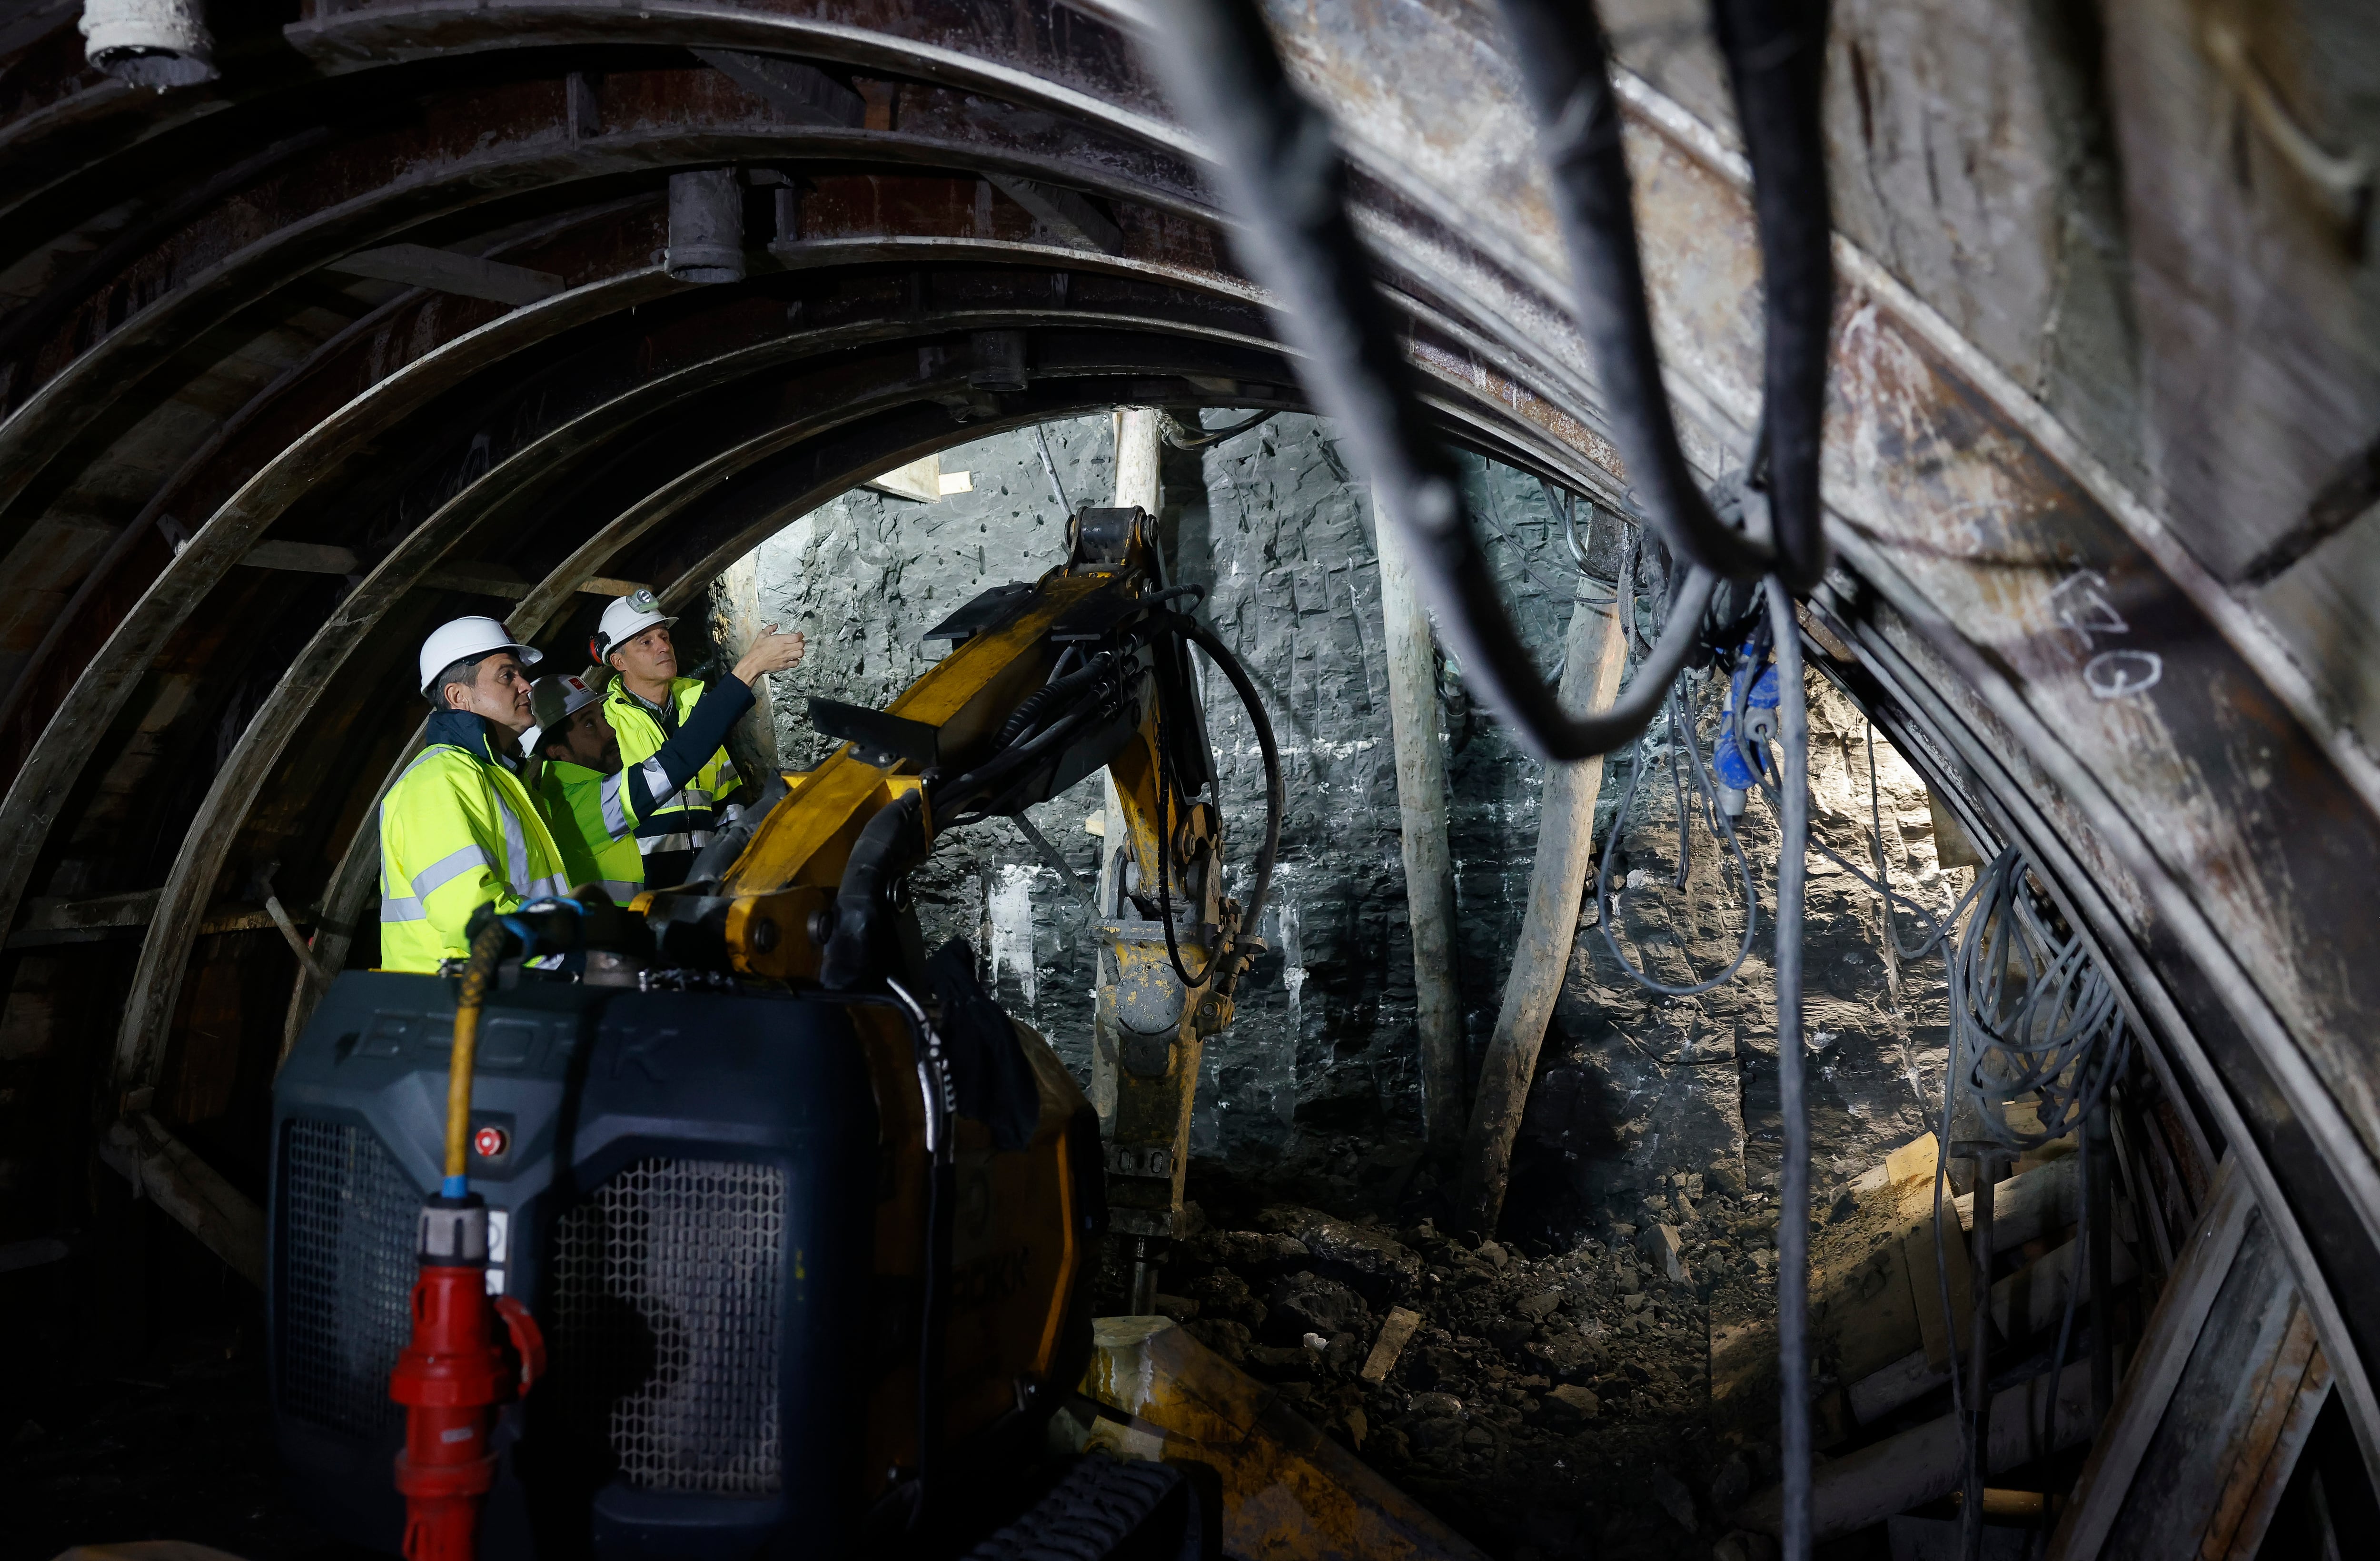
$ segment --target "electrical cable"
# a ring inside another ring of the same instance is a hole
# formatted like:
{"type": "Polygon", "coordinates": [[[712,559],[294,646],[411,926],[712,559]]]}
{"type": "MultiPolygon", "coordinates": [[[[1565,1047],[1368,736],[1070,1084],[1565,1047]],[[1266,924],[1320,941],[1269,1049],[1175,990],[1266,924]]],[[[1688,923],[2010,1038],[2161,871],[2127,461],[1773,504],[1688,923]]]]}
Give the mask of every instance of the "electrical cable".
{"type": "MultiPolygon", "coordinates": [[[[1975,904],[1949,956],[1949,1034],[1939,1144],[1949,1145],[1958,1101],[1971,1100],[1985,1134],[2009,1148],[2034,1149],[2077,1131],[2129,1061],[2129,1035],[2112,981],[2076,933],[2053,926],[2042,917],[2025,883],[2032,869],[2021,848],[2010,844],[1983,870],[1961,905],[1975,904]],[[2037,1131],[2009,1124],[2004,1107],[2027,1093],[2036,1096],[2037,1131]]],[[[1938,1155],[1935,1184],[1937,1266],[1946,1325],[1952,1325],[1942,1193],[1949,1156],[1938,1155]]],[[[1983,1406],[1968,1404],[1955,1369],[1951,1374],[1953,1411],[1961,1428],[1964,1464],[1972,1470],[1982,1455],[1975,1422],[1983,1406]]],[[[2061,1373],[2080,1278],[2080,1253],[2088,1239],[2087,1209],[2078,1227],[2078,1272],[2070,1276],[2068,1307],[2055,1360],[2061,1373]]],[[[2054,1414],[2056,1376],[2049,1392],[2054,1414]]]]}
{"type": "Polygon", "coordinates": [[[1779,730],[1783,754],[1780,855],[1778,871],[1778,920],[1774,960],[1780,1114],[1784,1139],[1779,1227],[1779,1325],[1784,1555],[1791,1561],[1807,1561],[1811,1544],[1811,1438],[1807,1355],[1809,1121],[1804,1094],[1802,1000],[1803,897],[1808,833],[1807,723],[1799,635],[1791,598],[1782,580],[1772,575],[1765,584],[1779,681],[1779,730]]]}
{"type": "MultiPolygon", "coordinates": [[[[1506,610],[1494,572],[1467,517],[1457,465],[1434,428],[1346,204],[1347,170],[1326,116],[1291,86],[1257,0],[1177,0],[1150,9],[1149,20],[1163,42],[1148,53],[1190,126],[1216,151],[1220,187],[1241,223],[1234,248],[1277,301],[1273,318],[1302,359],[1301,374],[1319,408],[1333,419],[1370,481],[1385,521],[1401,528],[1440,629],[1472,684],[1504,716],[1523,744],[1543,760],[1566,763],[1609,752],[1636,734],[1657,714],[1668,683],[1693,650],[1692,623],[1679,644],[1659,647],[1633,697],[1597,716],[1572,717],[1543,678],[1506,610]]],[[[1676,593],[1682,619],[1696,620],[1717,580],[1698,567],[1676,593]]]]}
{"type": "Polygon", "coordinates": [[[1170,413],[1160,412],[1160,432],[1166,443],[1175,449],[1189,452],[1206,449],[1253,430],[1276,416],[1277,412],[1269,410],[1257,413],[1242,421],[1219,430],[1206,430],[1201,426],[1196,433],[1191,432],[1192,426],[1184,423],[1170,413]]]}
{"type": "Polygon", "coordinates": [[[1043,425],[1035,424],[1034,433],[1040,459],[1061,511],[1071,517],[1074,512],[1057,470],[1043,425]]]}
{"type": "Polygon", "coordinates": [[[1726,523],[1695,483],[1678,440],[1652,330],[1608,46],[1591,7],[1560,0],[1503,0],[1502,11],[1547,160],[1553,202],[1573,268],[1579,321],[1594,350],[1609,430],[1654,523],[1680,555],[1732,579],[1748,579],[1775,566],[1796,591],[1809,588],[1823,574],[1828,560],[1817,492],[1817,464],[1832,295],[1829,223],[1819,101],[1826,8],[1785,0],[1714,0],[1713,15],[1754,173],[1754,198],[1762,252],[1766,331],[1762,434],[1754,460],[1767,459],[1774,550],[1726,523]]]}

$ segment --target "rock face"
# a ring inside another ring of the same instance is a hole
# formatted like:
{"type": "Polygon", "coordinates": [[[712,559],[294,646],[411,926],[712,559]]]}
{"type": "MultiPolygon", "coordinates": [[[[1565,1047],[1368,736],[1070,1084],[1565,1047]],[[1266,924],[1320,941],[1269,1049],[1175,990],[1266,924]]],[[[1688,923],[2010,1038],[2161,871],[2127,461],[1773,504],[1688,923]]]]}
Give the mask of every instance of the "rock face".
{"type": "MultiPolygon", "coordinates": [[[[1208,589],[1201,610],[1262,686],[1283,755],[1290,802],[1265,957],[1242,986],[1237,1023],[1208,1047],[1192,1143],[1197,1155],[1274,1157],[1312,1138],[1325,1158],[1369,1158],[1418,1126],[1412,986],[1370,514],[1324,423],[1286,415],[1200,453],[1166,452],[1161,526],[1172,578],[1208,589]]],[[[1639,1206],[1681,1172],[1725,1188],[1758,1184],[1773,1172],[1778,1144],[1770,981],[1776,828],[1766,802],[1753,801],[1742,830],[1762,901],[1752,949],[1735,982],[1691,998],[1666,998],[1630,981],[1603,938],[1591,894],[1521,1137],[1505,1229],[1558,1238],[1688,1220],[1639,1206]]],[[[946,451],[942,471],[968,473],[970,489],[930,503],[860,490],[795,521],[755,555],[757,618],[807,630],[814,647],[800,670],[773,680],[777,748],[789,766],[813,763],[826,746],[807,728],[804,699],[814,693],[880,708],[931,663],[923,632],[984,587],[1036,575],[1062,559],[1063,512],[1029,430],[946,451]]],[[[1815,855],[1810,887],[1808,1029],[1817,1052],[1811,1087],[1822,1192],[1922,1130],[1943,1039],[1939,960],[1912,962],[1897,1010],[1888,1000],[1876,896],[1815,855]]],[[[1000,997],[1088,1076],[1093,962],[1084,917],[1037,853],[1003,821],[947,845],[915,882],[929,940],[967,936],[1000,997]]],[[[1474,1062],[1492,1029],[1534,853],[1540,774],[1441,662],[1458,881],[1460,982],[1474,1062]]],[[[1731,855],[1696,825],[1681,890],[1667,722],[1607,766],[1597,838],[1608,836],[1638,763],[1648,770],[1616,853],[1621,948],[1665,981],[1723,969],[1740,947],[1743,899],[1731,855]]],[[[1474,459],[1465,466],[1471,499],[1517,623],[1549,672],[1560,651],[1575,580],[1566,539],[1533,478],[1474,459]]],[[[1864,865],[1870,860],[1866,756],[1858,714],[1822,684],[1814,687],[1812,774],[1816,836],[1864,865]]],[[[1882,839],[1899,881],[1925,904],[1946,905],[1923,785],[1897,754],[1877,744],[1882,839]]],[[[1217,679],[1208,700],[1237,863],[1260,828],[1260,775],[1249,727],[1217,679]]],[[[1069,502],[1105,502],[1113,489],[1111,422],[1102,416],[1044,427],[1069,502]]],[[[1080,875],[1097,871],[1099,786],[1089,782],[1037,810],[1037,822],[1080,875]]],[[[1614,574],[1621,529],[1607,516],[1586,527],[1590,567],[1614,574]]]]}
{"type": "MultiPolygon", "coordinates": [[[[1236,1023],[1207,1049],[1193,1147],[1198,1154],[1278,1154],[1299,1130],[1410,1133],[1419,1122],[1412,970],[1400,853],[1377,567],[1368,502],[1318,418],[1285,416],[1200,453],[1165,452],[1161,526],[1171,579],[1208,589],[1200,610],[1263,688],[1282,756],[1290,802],[1266,938],[1271,950],[1241,986],[1236,1023]]],[[[801,768],[828,751],[805,720],[811,694],[880,708],[939,655],[920,636],[949,611],[989,586],[1033,578],[1063,559],[1063,514],[1029,430],[944,451],[942,473],[967,472],[971,489],[929,503],[860,489],[797,519],[756,552],[757,618],[808,633],[812,650],[799,670],[773,679],[777,746],[784,764],[801,768]]],[[[1093,962],[1083,917],[1037,853],[1003,821],[949,844],[913,882],[929,941],[969,937],[1001,1000],[1044,1032],[1079,1073],[1088,1074],[1093,962]]],[[[1453,668],[1445,672],[1466,1023],[1477,1048],[1491,1028],[1534,850],[1538,775],[1502,732],[1470,706],[1453,668]]],[[[1471,459],[1465,468],[1475,502],[1500,530],[1488,539],[1523,630],[1550,670],[1561,643],[1573,580],[1567,544],[1533,477],[1471,459]]],[[[1221,679],[1208,679],[1208,720],[1218,751],[1232,860],[1243,867],[1262,829],[1262,775],[1251,730],[1221,679]]],[[[1069,503],[1108,503],[1114,486],[1112,424],[1104,416],[1043,426],[1069,503]]],[[[1037,824],[1082,876],[1096,871],[1100,841],[1084,829],[1102,800],[1096,780],[1034,811],[1037,824]]],[[[1591,530],[1591,558],[1608,575],[1615,567],[1619,528],[1607,517],[1591,530]]]]}

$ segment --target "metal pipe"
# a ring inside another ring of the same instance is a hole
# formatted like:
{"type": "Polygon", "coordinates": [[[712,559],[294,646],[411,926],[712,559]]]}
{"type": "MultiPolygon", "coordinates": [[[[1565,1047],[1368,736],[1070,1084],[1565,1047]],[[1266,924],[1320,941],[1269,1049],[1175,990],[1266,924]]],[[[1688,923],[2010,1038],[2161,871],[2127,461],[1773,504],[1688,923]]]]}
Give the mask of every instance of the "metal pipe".
{"type": "Polygon", "coordinates": [[[673,278],[691,284],[722,284],[742,282],[747,274],[743,243],[742,190],[733,168],[718,168],[672,174],[668,187],[668,240],[663,261],[673,278]]]}
{"type": "Polygon", "coordinates": [[[86,57],[93,67],[125,82],[163,91],[213,80],[219,75],[213,61],[213,41],[205,20],[203,0],[86,0],[78,26],[86,40],[86,57]]]}

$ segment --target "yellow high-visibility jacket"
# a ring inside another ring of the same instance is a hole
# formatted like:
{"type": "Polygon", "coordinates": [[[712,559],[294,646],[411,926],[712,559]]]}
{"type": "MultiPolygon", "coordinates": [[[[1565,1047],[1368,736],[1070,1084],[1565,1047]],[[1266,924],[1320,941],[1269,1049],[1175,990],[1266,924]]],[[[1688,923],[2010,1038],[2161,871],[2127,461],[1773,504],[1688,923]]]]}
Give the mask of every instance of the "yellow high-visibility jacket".
{"type": "MultiPolygon", "coordinates": [[[[720,820],[721,806],[741,783],[735,766],[722,746],[717,746],[687,780],[634,822],[635,836],[642,853],[699,850],[709,844],[720,820]]],[[[690,719],[706,691],[702,681],[683,677],[672,681],[666,722],[655,715],[653,708],[627,692],[624,678],[614,677],[605,696],[605,713],[619,741],[624,770],[633,769],[657,755],[680,726],[690,719]]]]}
{"type": "Polygon", "coordinates": [[[619,777],[566,761],[549,758],[544,764],[538,786],[573,885],[598,884],[613,901],[625,905],[644,888],[644,862],[632,829],[625,829],[614,838],[607,825],[605,804],[606,782],[617,782],[619,777]]]}
{"type": "Polygon", "coordinates": [[[679,802],[688,782],[722,766],[733,776],[719,749],[725,733],[755,702],[751,687],[729,674],[702,693],[674,735],[639,759],[627,757],[628,740],[622,734],[623,768],[610,775],[568,761],[548,760],[539,788],[574,884],[598,882],[613,899],[625,904],[647,886],[643,847],[646,822],[663,807],[677,807],[681,818],[670,828],[678,834],[684,809],[679,802]]]}
{"type": "Polygon", "coordinates": [[[468,953],[467,925],[478,906],[492,902],[500,914],[536,897],[569,893],[563,855],[535,799],[509,766],[497,757],[484,721],[468,712],[447,710],[431,716],[426,747],[391,790],[382,805],[381,969],[434,974],[442,961],[468,953]]]}

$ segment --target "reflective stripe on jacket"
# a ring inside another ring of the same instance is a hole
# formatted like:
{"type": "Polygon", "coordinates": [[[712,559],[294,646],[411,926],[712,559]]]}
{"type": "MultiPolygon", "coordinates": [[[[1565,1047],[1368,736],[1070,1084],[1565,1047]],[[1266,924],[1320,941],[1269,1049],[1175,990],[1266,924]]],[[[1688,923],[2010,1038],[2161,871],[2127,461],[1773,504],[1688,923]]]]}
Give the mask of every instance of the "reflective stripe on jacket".
{"type": "Polygon", "coordinates": [[[428,745],[391,789],[381,808],[381,969],[434,974],[442,961],[468,953],[467,923],[480,905],[493,902],[499,912],[509,911],[527,899],[569,892],[563,854],[535,799],[513,770],[494,757],[484,721],[467,712],[448,710],[431,718],[428,745]]]}
{"type": "Polygon", "coordinates": [[[725,734],[755,703],[752,688],[729,674],[704,690],[658,750],[609,775],[567,761],[549,760],[540,784],[550,819],[577,884],[600,881],[610,895],[624,903],[647,886],[646,855],[653,852],[696,849],[695,831],[683,826],[688,805],[709,806],[710,794],[699,786],[701,774],[719,766],[719,747],[725,734]],[[641,827],[658,815],[663,818],[662,831],[650,831],[641,827]]]}
{"type": "MultiPolygon", "coordinates": [[[[719,820],[719,805],[741,782],[723,745],[717,747],[683,786],[662,793],[667,777],[656,768],[648,768],[648,781],[662,798],[645,817],[630,820],[641,853],[700,850],[710,843],[719,820]]],[[[627,692],[624,678],[614,677],[605,697],[605,713],[619,742],[624,773],[654,758],[670,736],[651,708],[627,692]]],[[[687,721],[703,696],[705,686],[698,679],[680,678],[672,681],[669,704],[672,728],[687,721]]]]}

